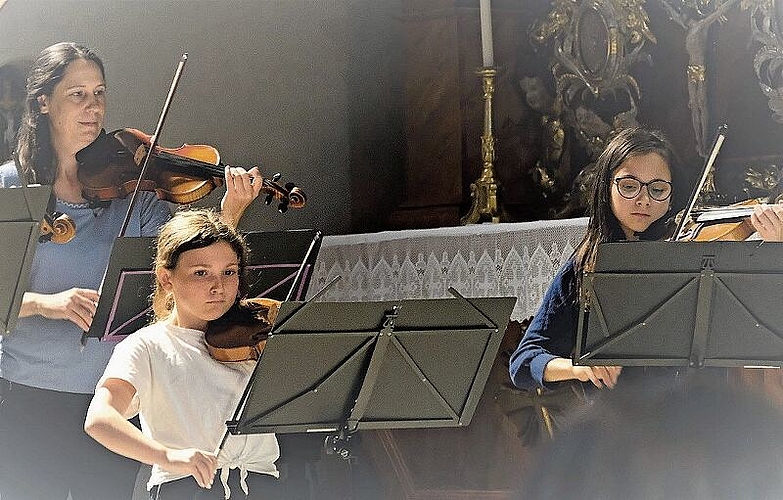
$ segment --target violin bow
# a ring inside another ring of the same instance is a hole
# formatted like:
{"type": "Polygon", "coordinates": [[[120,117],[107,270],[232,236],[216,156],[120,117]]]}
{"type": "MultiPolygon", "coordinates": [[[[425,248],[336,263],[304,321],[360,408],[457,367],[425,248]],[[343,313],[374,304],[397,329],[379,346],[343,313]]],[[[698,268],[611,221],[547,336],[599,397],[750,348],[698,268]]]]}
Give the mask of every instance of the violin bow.
{"type": "Polygon", "coordinates": [[[131,214],[136,202],[138,193],[140,190],[141,182],[144,178],[153,152],[158,144],[158,139],[162,130],[167,115],[186,62],[188,58],[188,53],[183,53],[178,64],[165,102],[163,107],[156,127],[151,139],[144,161],[140,170],[138,181],[132,193],[128,209],[118,237],[124,237],[125,233],[130,221],[131,214]]]}
{"type": "Polygon", "coordinates": [[[682,231],[693,210],[698,199],[698,197],[708,178],[709,174],[712,170],[715,161],[725,139],[728,128],[728,125],[724,123],[718,127],[717,133],[704,166],[700,180],[697,184],[690,197],[686,208],[676,228],[674,241],[680,240],[684,235],[682,231]]]}
{"type": "MultiPolygon", "coordinates": [[[[125,236],[125,233],[130,222],[131,214],[136,203],[142,180],[144,179],[151,157],[152,153],[156,147],[158,138],[162,128],[183,70],[188,57],[186,52],[181,57],[179,62],[171,85],[154,133],[151,139],[150,145],[139,173],[139,177],[130,199],[129,205],[118,236],[121,238],[125,236]]],[[[81,338],[82,350],[86,344],[88,332],[84,332],[81,338]]],[[[109,268],[107,268],[98,290],[100,294],[109,268]]]]}

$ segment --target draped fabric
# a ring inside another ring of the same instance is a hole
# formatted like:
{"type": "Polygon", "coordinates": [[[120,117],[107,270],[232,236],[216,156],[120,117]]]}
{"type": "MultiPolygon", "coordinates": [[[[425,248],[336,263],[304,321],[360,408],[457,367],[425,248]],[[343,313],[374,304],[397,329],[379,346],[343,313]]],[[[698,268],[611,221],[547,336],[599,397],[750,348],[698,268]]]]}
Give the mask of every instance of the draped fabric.
{"type": "Polygon", "coordinates": [[[452,287],[466,297],[514,296],[518,299],[510,319],[519,321],[535,313],[551,280],[582,238],[587,226],[587,218],[514,223],[487,224],[420,230],[395,231],[366,234],[324,237],[308,293],[308,299],[317,293],[336,276],[342,276],[319,300],[332,301],[379,301],[405,299],[452,297],[447,288],[452,287]]]}

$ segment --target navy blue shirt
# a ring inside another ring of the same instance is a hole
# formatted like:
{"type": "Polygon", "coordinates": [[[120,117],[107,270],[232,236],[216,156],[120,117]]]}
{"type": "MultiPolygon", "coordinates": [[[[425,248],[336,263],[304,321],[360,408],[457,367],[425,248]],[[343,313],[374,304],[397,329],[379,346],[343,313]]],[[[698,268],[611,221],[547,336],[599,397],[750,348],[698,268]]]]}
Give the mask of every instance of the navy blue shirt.
{"type": "Polygon", "coordinates": [[[578,317],[578,305],[576,289],[576,277],[573,258],[570,258],[557,273],[544,296],[540,307],[526,331],[519,345],[510,359],[509,371],[511,379],[516,386],[522,389],[533,389],[537,387],[546,387],[543,380],[544,369],[549,361],[556,357],[570,358],[575,346],[578,317]]]}

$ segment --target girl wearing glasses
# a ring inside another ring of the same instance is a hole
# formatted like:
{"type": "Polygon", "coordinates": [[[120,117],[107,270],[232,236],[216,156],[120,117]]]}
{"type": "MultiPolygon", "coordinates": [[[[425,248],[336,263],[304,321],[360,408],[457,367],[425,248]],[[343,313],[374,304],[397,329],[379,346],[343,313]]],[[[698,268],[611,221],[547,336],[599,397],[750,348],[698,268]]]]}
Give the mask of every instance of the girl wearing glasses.
{"type": "MultiPolygon", "coordinates": [[[[575,346],[579,298],[583,273],[594,269],[598,244],[608,242],[660,239],[667,235],[667,214],[670,210],[674,183],[672,176],[674,153],[669,143],[659,131],[643,128],[631,128],[618,133],[610,142],[597,160],[597,172],[588,203],[589,222],[586,234],[570,258],[555,276],[525,334],[510,360],[509,368],[511,379],[516,387],[527,390],[535,390],[539,395],[552,394],[549,400],[555,409],[566,410],[575,400],[584,399],[584,384],[573,384],[578,381],[599,389],[615,387],[622,368],[618,366],[574,366],[570,357],[575,346]],[[564,397],[554,395],[559,391],[564,397]]],[[[761,239],[780,242],[783,233],[783,205],[760,205],[750,219],[761,239]]],[[[543,429],[550,434],[557,425],[557,412],[536,409],[543,429]]]]}
{"type": "MultiPolygon", "coordinates": [[[[574,380],[592,385],[596,388],[614,388],[621,372],[620,366],[574,366],[570,357],[574,348],[578,315],[578,302],[582,275],[594,268],[598,244],[608,242],[660,239],[667,235],[667,214],[670,210],[673,188],[672,168],[674,153],[669,143],[659,131],[643,128],[631,128],[618,133],[610,142],[597,160],[597,172],[588,205],[589,222],[586,234],[570,258],[555,276],[525,334],[510,360],[510,375],[514,385],[521,389],[542,391],[564,386],[558,382],[574,380]]],[[[763,240],[780,241],[783,230],[783,205],[766,205],[758,208],[750,220],[763,240]]],[[[569,385],[569,390],[579,398],[584,396],[584,386],[580,384],[578,390],[569,385]]],[[[545,429],[551,433],[556,422],[548,421],[545,429]]],[[[545,418],[557,417],[553,414],[545,418]]]]}
{"type": "Polygon", "coordinates": [[[674,160],[674,154],[670,145],[660,132],[643,128],[631,128],[618,133],[610,142],[597,160],[597,172],[588,205],[589,221],[586,234],[572,256],[555,276],[523,338],[510,360],[510,376],[515,385],[521,389],[552,388],[554,383],[569,380],[588,382],[598,388],[614,388],[622,368],[614,366],[573,366],[570,356],[574,348],[578,313],[578,301],[582,275],[593,268],[599,243],[662,238],[666,233],[665,215],[670,211],[673,185],[671,166],[674,160]]]}

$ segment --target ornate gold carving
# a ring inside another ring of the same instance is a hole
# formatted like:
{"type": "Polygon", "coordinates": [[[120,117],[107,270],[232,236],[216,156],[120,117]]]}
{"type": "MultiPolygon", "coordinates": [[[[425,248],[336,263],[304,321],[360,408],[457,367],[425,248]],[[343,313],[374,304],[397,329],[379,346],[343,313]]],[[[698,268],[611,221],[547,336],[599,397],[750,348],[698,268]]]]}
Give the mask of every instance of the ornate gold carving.
{"type": "Polygon", "coordinates": [[[781,182],[783,178],[783,173],[778,165],[762,160],[760,161],[753,161],[744,169],[744,197],[749,199],[754,198],[762,202],[775,203],[779,203],[783,198],[783,186],[781,182]]]}
{"type": "MultiPolygon", "coordinates": [[[[650,57],[643,49],[647,42],[656,43],[656,38],[649,26],[649,18],[644,8],[644,0],[554,0],[552,9],[544,20],[534,26],[532,40],[538,44],[552,43],[554,49],[551,68],[555,83],[554,103],[542,112],[548,123],[556,123],[561,130],[569,128],[593,161],[597,158],[612,133],[622,128],[636,125],[637,107],[640,91],[638,83],[630,74],[630,67],[638,62],[650,62],[650,57]]],[[[583,184],[592,178],[592,163],[576,177],[574,193],[584,193],[583,184]]],[[[524,82],[520,82],[526,92],[530,103],[530,93],[524,82]]],[[[555,135],[551,141],[554,145],[558,141],[555,135]]],[[[547,163],[552,164],[551,158],[547,158],[547,163]]]]}
{"type": "Polygon", "coordinates": [[[587,1],[575,0],[554,0],[552,9],[549,13],[546,20],[538,23],[534,28],[533,39],[538,43],[544,44],[550,39],[563,35],[571,30],[573,21],[586,4],[590,4],[590,8],[600,10],[604,4],[610,4],[613,11],[617,13],[617,18],[621,32],[629,41],[631,45],[640,45],[646,39],[656,44],[656,39],[649,27],[649,18],[643,7],[644,0],[591,0],[587,1]]]}
{"type": "Polygon", "coordinates": [[[589,90],[596,98],[617,90],[639,89],[637,83],[629,74],[629,66],[640,60],[649,60],[648,56],[640,51],[646,41],[657,42],[649,26],[649,18],[642,5],[643,0],[556,0],[547,20],[537,25],[534,31],[534,40],[543,43],[553,40],[555,44],[555,60],[553,64],[553,72],[558,84],[558,93],[568,100],[573,100],[581,90],[589,90]]]}
{"type": "Polygon", "coordinates": [[[689,81],[695,83],[704,82],[706,77],[706,68],[704,65],[692,64],[687,65],[687,76],[689,81]]]}
{"type": "Polygon", "coordinates": [[[754,69],[758,78],[761,90],[768,100],[768,106],[772,112],[773,119],[779,123],[783,123],[783,9],[775,7],[775,2],[783,0],[750,0],[742,4],[751,9],[751,15],[753,34],[754,39],[762,45],[754,57],[754,69]]]}
{"type": "Polygon", "coordinates": [[[768,166],[759,167],[751,166],[746,169],[745,183],[749,185],[750,187],[758,190],[771,192],[777,189],[780,182],[780,169],[774,165],[766,165],[768,166]]]}

